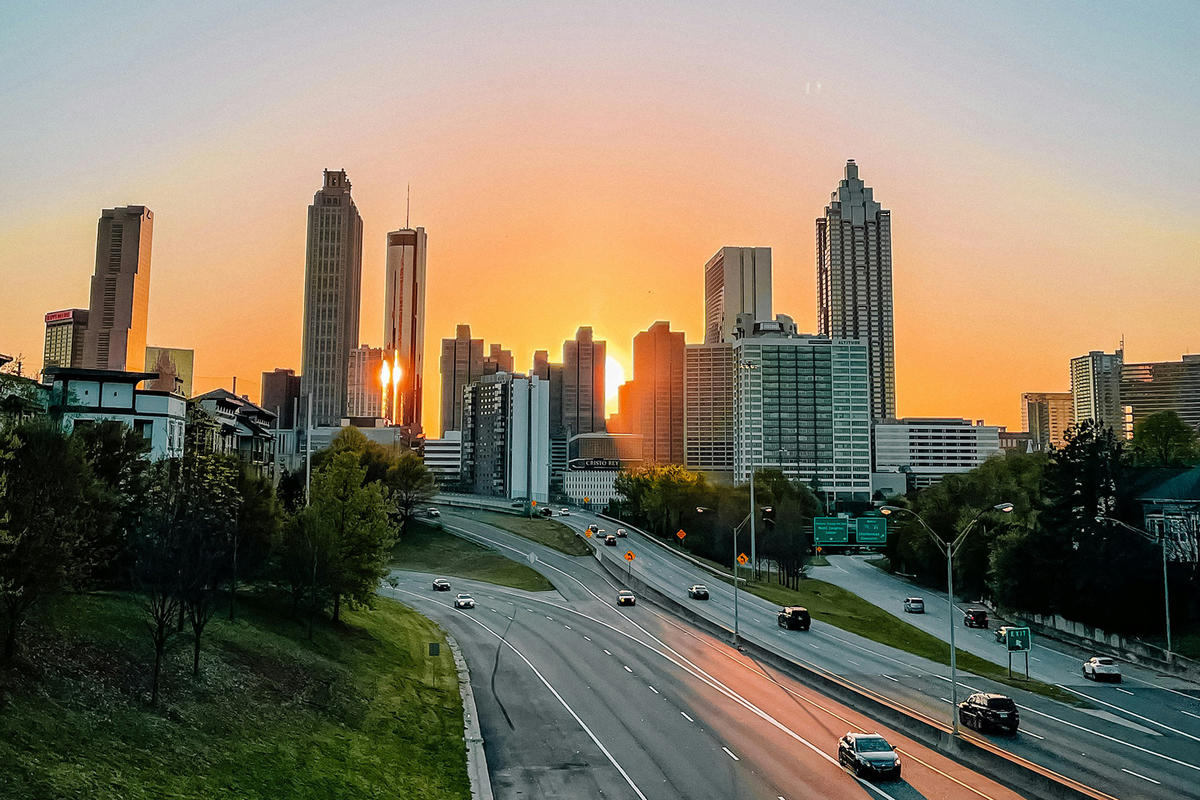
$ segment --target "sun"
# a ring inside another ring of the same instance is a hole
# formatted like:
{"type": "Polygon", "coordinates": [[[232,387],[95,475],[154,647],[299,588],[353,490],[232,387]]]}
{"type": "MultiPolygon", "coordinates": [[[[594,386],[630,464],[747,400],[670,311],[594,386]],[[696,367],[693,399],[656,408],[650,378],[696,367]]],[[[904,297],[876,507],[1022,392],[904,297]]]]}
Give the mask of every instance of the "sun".
{"type": "Polygon", "coordinates": [[[615,413],[617,406],[618,389],[625,381],[625,371],[621,364],[613,356],[607,355],[605,366],[605,387],[606,409],[609,413],[615,413]]]}

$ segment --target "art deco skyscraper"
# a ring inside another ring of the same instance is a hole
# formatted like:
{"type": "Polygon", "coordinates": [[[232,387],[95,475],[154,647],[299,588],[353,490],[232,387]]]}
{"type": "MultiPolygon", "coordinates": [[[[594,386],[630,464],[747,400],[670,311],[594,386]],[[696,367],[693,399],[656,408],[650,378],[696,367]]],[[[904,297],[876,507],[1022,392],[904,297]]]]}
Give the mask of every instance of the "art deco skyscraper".
{"type": "Polygon", "coordinates": [[[605,431],[605,391],[606,341],[594,340],[591,327],[580,327],[574,340],[566,340],[563,345],[563,365],[564,371],[562,409],[563,425],[569,436],[605,431]]]}
{"type": "Polygon", "coordinates": [[[845,177],[834,192],[822,218],[816,220],[818,291],[818,333],[836,339],[861,339],[867,343],[871,394],[871,416],[875,419],[895,418],[896,413],[890,212],[873,199],[873,191],[859,178],[857,165],[850,159],[845,166],[845,177]]]}
{"type": "Polygon", "coordinates": [[[154,213],[142,205],[102,210],[98,225],[96,264],[92,283],[82,363],[85,368],[112,370],[141,370],[145,353],[154,213]]]}
{"type": "Polygon", "coordinates": [[[306,258],[301,387],[302,397],[312,396],[312,416],[315,425],[337,425],[347,411],[347,383],[350,354],[358,345],[363,222],[351,197],[351,185],[344,170],[325,170],[323,186],[316,194],[308,210],[308,229],[306,258]]]}
{"type": "Polygon", "coordinates": [[[398,407],[390,417],[399,425],[420,425],[422,416],[424,333],[425,319],[426,233],[423,227],[401,229],[387,234],[387,245],[383,349],[385,358],[401,369],[398,383],[398,407]]]}

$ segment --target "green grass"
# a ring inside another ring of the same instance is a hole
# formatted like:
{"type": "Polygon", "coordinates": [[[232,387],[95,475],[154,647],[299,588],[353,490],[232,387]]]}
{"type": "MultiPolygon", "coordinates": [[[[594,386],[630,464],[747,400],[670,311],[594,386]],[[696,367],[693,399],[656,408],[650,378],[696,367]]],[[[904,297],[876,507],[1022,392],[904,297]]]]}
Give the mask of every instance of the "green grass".
{"type": "Polygon", "coordinates": [[[180,636],[166,658],[159,709],[148,708],[148,678],[152,655],[140,600],[127,594],[103,594],[63,598],[42,612],[27,629],[20,671],[6,673],[9,692],[0,713],[0,796],[34,800],[72,798],[83,800],[149,800],[153,798],[303,799],[404,797],[420,800],[469,799],[462,727],[462,710],[453,660],[445,645],[438,657],[428,657],[428,642],[444,642],[444,635],[433,622],[392,601],[380,599],[376,611],[345,611],[343,625],[317,624],[310,642],[301,623],[287,619],[286,604],[247,596],[235,623],[215,618],[206,634],[199,681],[190,676],[190,638],[180,636]]]}
{"type": "Polygon", "coordinates": [[[534,517],[530,518],[494,512],[483,511],[473,515],[488,524],[539,543],[571,556],[582,556],[591,555],[592,551],[576,532],[557,520],[534,517]]]}
{"type": "Polygon", "coordinates": [[[510,559],[494,550],[481,546],[424,522],[410,521],[400,543],[394,548],[392,564],[396,568],[435,573],[439,575],[468,578],[530,591],[546,591],[554,588],[550,581],[527,565],[510,559]]]}

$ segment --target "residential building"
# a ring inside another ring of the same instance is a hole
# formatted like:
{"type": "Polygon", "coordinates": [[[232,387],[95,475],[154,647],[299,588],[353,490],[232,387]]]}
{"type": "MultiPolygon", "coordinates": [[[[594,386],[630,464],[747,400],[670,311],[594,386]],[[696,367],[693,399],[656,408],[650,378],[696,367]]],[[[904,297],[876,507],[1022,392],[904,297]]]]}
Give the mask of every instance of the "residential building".
{"type": "Polygon", "coordinates": [[[159,377],[148,384],[145,388],[154,390],[173,391],[181,394],[185,397],[191,397],[193,390],[194,368],[194,350],[189,349],[146,346],[145,351],[144,369],[148,372],[156,372],[159,377]]]}
{"type": "Polygon", "coordinates": [[[1054,447],[1062,447],[1065,442],[1065,434],[1074,422],[1074,402],[1071,392],[1026,392],[1021,395],[1021,420],[1022,428],[1030,433],[1033,438],[1034,449],[1038,451],[1047,451],[1054,447]]]}
{"type": "Polygon", "coordinates": [[[1000,428],[960,418],[905,418],[874,421],[874,439],[876,464],[879,471],[896,470],[908,473],[910,488],[923,488],[938,482],[947,475],[968,472],[980,466],[989,458],[1001,452],[1000,428]]]}
{"type": "Polygon", "coordinates": [[[563,345],[563,425],[569,435],[605,431],[605,391],[606,341],[593,339],[592,327],[580,327],[574,340],[566,340],[563,345]]]}
{"type": "Polygon", "coordinates": [[[1132,436],[1132,427],[1154,413],[1165,411],[1174,411],[1189,425],[1200,430],[1200,354],[1182,355],[1181,361],[1167,362],[1128,363],[1121,366],[1120,396],[1128,425],[1126,433],[1132,436]]]}
{"type": "MultiPolygon", "coordinates": [[[[0,373],[0,433],[45,414],[48,406],[50,394],[49,387],[30,378],[6,373],[0,373]]],[[[0,354],[0,366],[12,360],[10,357],[0,354]]],[[[44,379],[49,381],[49,374],[44,379]]]]}
{"type": "Polygon", "coordinates": [[[69,309],[47,313],[44,318],[45,328],[43,370],[50,367],[66,367],[77,368],[82,367],[84,355],[86,331],[89,311],[82,309],[69,309]]]}
{"type": "MultiPolygon", "coordinates": [[[[347,401],[347,410],[345,416],[355,418],[379,418],[383,417],[384,398],[385,392],[391,396],[395,387],[389,383],[386,387],[383,381],[384,359],[384,349],[367,346],[360,346],[351,350],[348,366],[347,401]]],[[[388,402],[392,401],[389,395],[388,402]]]]}
{"type": "Polygon", "coordinates": [[[263,372],[261,380],[260,405],[277,415],[277,427],[281,429],[293,429],[301,426],[303,422],[299,417],[300,406],[299,402],[301,381],[293,369],[277,368],[271,372],[263,372]]]}
{"type": "Polygon", "coordinates": [[[836,339],[860,339],[868,343],[872,418],[877,420],[896,416],[896,389],[893,320],[893,299],[890,212],[873,199],[873,190],[859,178],[857,165],[850,159],[846,164],[844,177],[834,191],[822,217],[816,220],[818,318],[818,333],[836,339]]]}
{"type": "Polygon", "coordinates": [[[719,343],[685,345],[684,384],[684,463],[690,469],[707,473],[718,479],[732,479],[734,467],[734,356],[732,343],[719,343]]]}
{"type": "Polygon", "coordinates": [[[737,318],[742,314],[749,314],[755,319],[772,319],[772,290],[771,249],[767,247],[723,247],[705,264],[705,326],[704,343],[711,344],[734,341],[737,318]]]}
{"type": "Polygon", "coordinates": [[[92,281],[82,364],[83,368],[122,371],[143,365],[146,340],[154,214],[145,207],[139,205],[102,210],[98,225],[95,271],[92,281]]]}
{"type": "Polygon", "coordinates": [[[548,502],[550,488],[549,385],[536,376],[528,377],[502,372],[482,377],[464,388],[462,423],[462,458],[464,478],[470,482],[473,493],[548,502]]]}
{"type": "Polygon", "coordinates": [[[748,314],[738,317],[737,339],[733,342],[734,370],[734,481],[748,483],[753,470],[778,469],[790,478],[810,484],[829,499],[868,500],[871,492],[871,430],[868,346],[864,341],[800,334],[791,318],[779,314],[775,320],[752,320],[748,314]]]}
{"type": "Polygon", "coordinates": [[[251,401],[245,396],[239,396],[221,387],[193,398],[191,402],[210,418],[212,424],[208,439],[204,444],[210,452],[237,456],[246,464],[256,468],[264,475],[275,475],[276,415],[251,401]]]}
{"type": "Polygon", "coordinates": [[[999,446],[1003,452],[1016,452],[1028,454],[1035,452],[1033,433],[1026,431],[1008,431],[1005,426],[998,427],[999,446]]]}
{"type": "Polygon", "coordinates": [[[387,254],[385,272],[385,311],[383,348],[385,355],[391,362],[390,371],[397,389],[393,408],[389,407],[388,418],[395,424],[420,427],[422,418],[427,235],[424,227],[406,228],[387,233],[387,254]]]}
{"type": "Polygon", "coordinates": [[[308,211],[302,354],[301,396],[311,397],[314,426],[336,426],[346,413],[348,400],[347,377],[351,351],[358,346],[363,223],[351,195],[351,184],[344,170],[324,170],[322,188],[317,191],[308,211]]]}
{"type": "Polygon", "coordinates": [[[425,441],[423,461],[425,465],[440,486],[454,486],[460,482],[462,475],[462,431],[448,431],[442,439],[429,439],[425,441]]]}
{"type": "Polygon", "coordinates": [[[1119,349],[1113,354],[1096,351],[1070,359],[1071,393],[1073,400],[1073,418],[1075,423],[1091,420],[1096,420],[1111,428],[1119,435],[1123,435],[1125,428],[1125,416],[1120,394],[1123,359],[1123,351],[1119,349]]]}
{"type": "Polygon", "coordinates": [[[443,439],[447,431],[461,429],[463,389],[483,375],[483,340],[471,338],[469,324],[456,326],[456,336],[452,339],[442,339],[440,363],[441,387],[441,430],[443,439]]]}
{"type": "Polygon", "coordinates": [[[186,399],[178,393],[138,389],[138,384],[157,377],[155,373],[52,367],[44,372],[51,384],[49,406],[52,416],[60,418],[63,432],[70,433],[76,428],[102,420],[118,420],[150,442],[150,457],[154,459],[182,457],[187,416],[186,399]]]}
{"type": "Polygon", "coordinates": [[[1141,528],[1157,536],[1165,535],[1167,546],[1166,557],[1169,562],[1195,565],[1200,562],[1200,467],[1158,468],[1138,471],[1131,481],[1132,493],[1142,512],[1141,528]]]}

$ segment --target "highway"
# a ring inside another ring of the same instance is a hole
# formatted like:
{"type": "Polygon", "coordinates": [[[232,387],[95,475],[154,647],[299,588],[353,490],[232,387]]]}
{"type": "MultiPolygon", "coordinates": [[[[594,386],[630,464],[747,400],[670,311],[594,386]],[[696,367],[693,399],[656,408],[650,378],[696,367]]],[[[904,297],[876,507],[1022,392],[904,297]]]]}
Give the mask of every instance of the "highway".
{"type": "MultiPolygon", "coordinates": [[[[1014,697],[1022,708],[1022,732],[1015,737],[988,736],[991,743],[1083,783],[1122,798],[1197,797],[1200,780],[1200,740],[1194,723],[1200,722],[1200,703],[1193,688],[1176,688],[1158,685],[1099,686],[1078,678],[1061,684],[1089,697],[1094,707],[1082,710],[960,672],[960,699],[971,691],[998,691],[1014,697]]],[[[776,607],[742,591],[739,595],[742,636],[812,667],[903,704],[918,713],[943,721],[948,720],[949,690],[948,668],[825,625],[816,619],[810,632],[783,631],[775,624],[776,607]]],[[[598,547],[600,555],[625,568],[622,556],[628,549],[636,553],[632,574],[722,625],[732,627],[732,588],[633,531],[617,548],[598,547]],[[686,585],[703,581],[713,594],[710,602],[687,600],[686,585]]],[[[472,520],[468,512],[446,515],[444,522],[517,557],[538,546],[472,520]]],[[[551,551],[539,552],[540,565],[575,575],[596,570],[591,558],[574,559],[551,551]]],[[[581,514],[573,514],[559,520],[580,530],[591,521],[613,531],[613,522],[581,514]]],[[[565,582],[552,571],[547,573],[559,587],[565,582]]]]}

